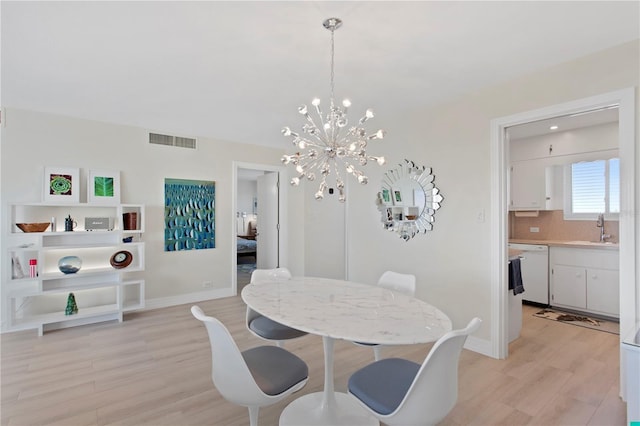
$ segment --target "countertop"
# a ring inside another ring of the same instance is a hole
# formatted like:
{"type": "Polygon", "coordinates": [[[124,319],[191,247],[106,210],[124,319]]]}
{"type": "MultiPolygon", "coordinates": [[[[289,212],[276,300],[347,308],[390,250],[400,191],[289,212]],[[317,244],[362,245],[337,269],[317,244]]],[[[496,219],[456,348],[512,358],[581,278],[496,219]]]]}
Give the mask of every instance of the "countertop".
{"type": "Polygon", "coordinates": [[[605,243],[586,241],[571,241],[549,240],[516,239],[509,239],[508,243],[525,244],[542,245],[562,247],[583,248],[603,249],[610,250],[619,250],[619,243],[605,243]]]}

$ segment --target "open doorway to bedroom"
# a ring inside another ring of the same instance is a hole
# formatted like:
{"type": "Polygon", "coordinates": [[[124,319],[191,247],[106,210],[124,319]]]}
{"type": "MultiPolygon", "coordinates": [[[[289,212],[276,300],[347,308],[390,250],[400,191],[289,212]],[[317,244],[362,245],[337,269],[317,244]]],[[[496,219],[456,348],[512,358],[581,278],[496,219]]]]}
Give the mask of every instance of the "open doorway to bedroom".
{"type": "Polygon", "coordinates": [[[236,207],[235,214],[236,222],[235,226],[236,240],[236,279],[238,291],[245,285],[249,283],[251,274],[257,266],[257,229],[258,225],[257,204],[257,178],[264,174],[264,170],[240,168],[237,170],[236,189],[236,207]]]}
{"type": "Polygon", "coordinates": [[[234,197],[233,232],[235,233],[232,264],[235,290],[239,293],[245,285],[249,283],[252,271],[257,268],[268,269],[280,266],[281,249],[281,205],[283,201],[280,195],[280,171],[278,167],[244,163],[235,163],[234,168],[234,197]]]}

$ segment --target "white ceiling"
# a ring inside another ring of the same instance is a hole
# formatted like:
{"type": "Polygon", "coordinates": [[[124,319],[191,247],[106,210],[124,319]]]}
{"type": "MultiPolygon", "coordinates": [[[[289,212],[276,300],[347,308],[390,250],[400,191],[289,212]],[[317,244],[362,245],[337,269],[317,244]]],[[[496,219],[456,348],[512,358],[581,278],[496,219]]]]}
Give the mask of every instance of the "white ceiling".
{"type": "Polygon", "coordinates": [[[1,105],[129,125],[184,136],[215,138],[287,148],[289,143],[279,132],[286,125],[296,128],[303,124],[296,107],[318,96],[326,103],[329,95],[330,33],[321,26],[324,19],[335,15],[345,22],[335,34],[335,89],[337,101],[347,96],[354,102],[349,115],[355,120],[369,107],[376,111],[375,126],[385,128],[385,119],[420,106],[432,105],[541,69],[639,38],[639,2],[602,1],[534,2],[174,2],[20,2],[2,1],[1,105]]]}

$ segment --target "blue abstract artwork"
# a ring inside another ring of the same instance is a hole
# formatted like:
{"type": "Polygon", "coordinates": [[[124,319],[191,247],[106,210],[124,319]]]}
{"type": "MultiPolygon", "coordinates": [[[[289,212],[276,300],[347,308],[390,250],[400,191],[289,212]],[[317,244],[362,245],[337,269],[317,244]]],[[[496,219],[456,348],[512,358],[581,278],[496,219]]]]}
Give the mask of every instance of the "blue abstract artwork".
{"type": "Polygon", "coordinates": [[[206,249],[215,248],[215,182],[211,181],[188,180],[165,178],[165,230],[164,243],[165,251],[172,251],[206,249]]]}

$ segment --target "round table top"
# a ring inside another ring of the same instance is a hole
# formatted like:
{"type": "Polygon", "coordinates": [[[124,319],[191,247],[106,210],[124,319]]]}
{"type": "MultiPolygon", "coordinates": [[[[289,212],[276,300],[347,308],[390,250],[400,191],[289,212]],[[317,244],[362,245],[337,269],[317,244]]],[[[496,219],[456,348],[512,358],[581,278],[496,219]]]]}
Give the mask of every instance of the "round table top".
{"type": "Polygon", "coordinates": [[[452,329],[451,321],[442,311],[419,299],[377,286],[348,281],[320,278],[303,277],[280,281],[262,282],[245,286],[241,294],[244,301],[252,310],[283,324],[309,333],[333,338],[379,344],[412,344],[433,342],[452,329]]]}

